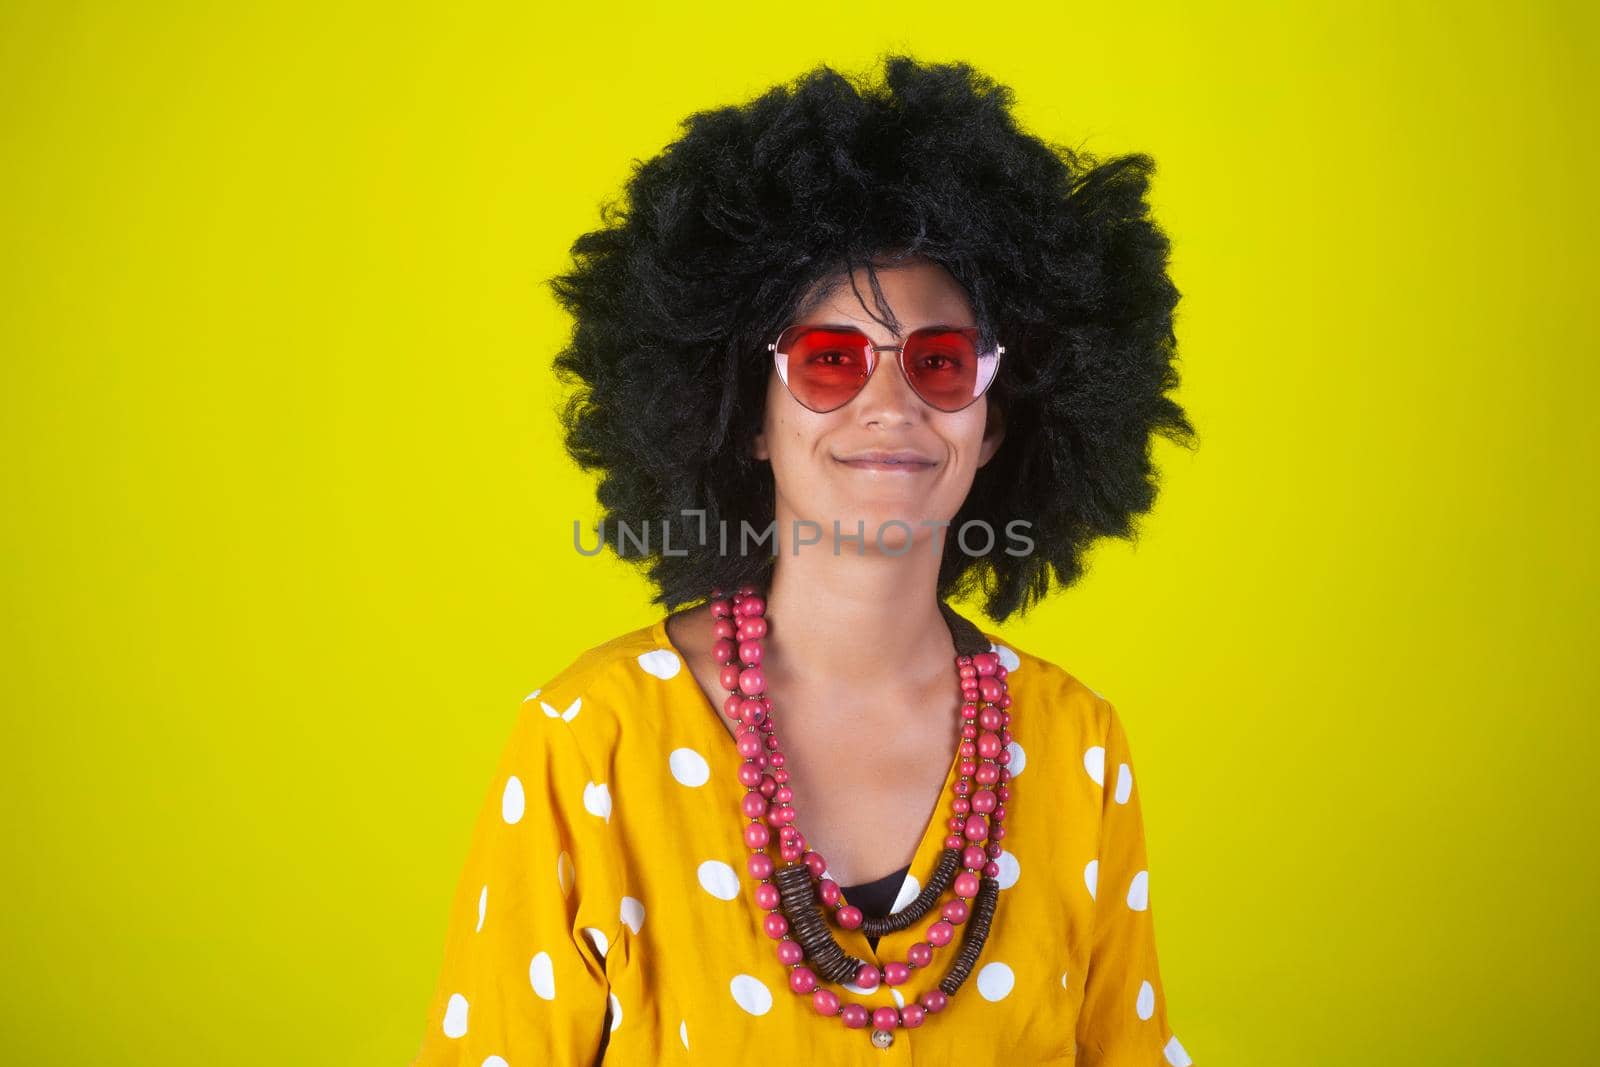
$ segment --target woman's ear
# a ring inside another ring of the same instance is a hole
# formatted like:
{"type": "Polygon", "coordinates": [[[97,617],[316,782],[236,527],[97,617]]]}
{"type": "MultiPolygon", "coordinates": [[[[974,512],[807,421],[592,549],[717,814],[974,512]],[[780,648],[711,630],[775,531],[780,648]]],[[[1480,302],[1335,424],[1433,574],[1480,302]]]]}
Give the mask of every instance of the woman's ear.
{"type": "Polygon", "coordinates": [[[980,452],[979,467],[983,466],[996,454],[1005,435],[1005,422],[1002,407],[991,397],[986,397],[986,424],[980,452]]]}

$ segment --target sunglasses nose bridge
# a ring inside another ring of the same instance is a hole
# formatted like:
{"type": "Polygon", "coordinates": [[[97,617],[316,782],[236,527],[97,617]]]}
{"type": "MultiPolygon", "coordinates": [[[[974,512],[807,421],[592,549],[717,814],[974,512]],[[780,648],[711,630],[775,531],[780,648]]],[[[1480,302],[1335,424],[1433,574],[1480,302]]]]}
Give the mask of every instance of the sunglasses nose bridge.
{"type": "Polygon", "coordinates": [[[908,410],[914,410],[920,404],[927,403],[913,384],[902,362],[905,345],[880,345],[869,342],[867,346],[873,356],[873,364],[857,395],[865,394],[872,386],[873,381],[886,372],[892,377],[898,377],[899,381],[889,386],[901,402],[909,405],[908,410]],[[893,371],[885,372],[884,365],[890,363],[897,365],[893,371]],[[884,353],[894,353],[893,357],[885,356],[884,353]]]}

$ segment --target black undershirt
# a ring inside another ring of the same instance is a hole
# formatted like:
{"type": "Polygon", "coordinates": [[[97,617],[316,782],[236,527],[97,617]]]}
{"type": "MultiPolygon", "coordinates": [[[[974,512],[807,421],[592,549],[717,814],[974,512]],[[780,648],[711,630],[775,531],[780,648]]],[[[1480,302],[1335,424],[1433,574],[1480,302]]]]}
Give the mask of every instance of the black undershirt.
{"type": "MultiPolygon", "coordinates": [[[[841,886],[841,890],[849,903],[859,908],[867,918],[882,919],[888,915],[910,869],[910,864],[900,870],[873,881],[852,886],[841,886]]],[[[869,936],[868,941],[875,952],[879,938],[869,936]]]]}

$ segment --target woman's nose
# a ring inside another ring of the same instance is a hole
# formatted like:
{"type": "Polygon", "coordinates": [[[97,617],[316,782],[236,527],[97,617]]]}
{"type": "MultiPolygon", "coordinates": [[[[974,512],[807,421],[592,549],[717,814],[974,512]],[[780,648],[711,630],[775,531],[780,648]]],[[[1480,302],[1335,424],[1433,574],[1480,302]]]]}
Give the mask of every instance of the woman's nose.
{"type": "Polygon", "coordinates": [[[881,423],[891,425],[899,425],[912,421],[920,406],[920,399],[912,389],[900,364],[900,352],[895,349],[884,349],[877,353],[878,362],[857,400],[859,418],[865,423],[881,423]]]}

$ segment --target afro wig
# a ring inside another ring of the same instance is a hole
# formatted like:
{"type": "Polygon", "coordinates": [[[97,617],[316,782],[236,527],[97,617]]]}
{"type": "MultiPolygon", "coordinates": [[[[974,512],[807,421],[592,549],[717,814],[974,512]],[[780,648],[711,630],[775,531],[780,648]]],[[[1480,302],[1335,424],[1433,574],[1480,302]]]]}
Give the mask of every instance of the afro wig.
{"type": "Polygon", "coordinates": [[[635,168],[620,197],[601,205],[601,227],[574,241],[572,268],[547,282],[576,324],[554,367],[571,391],[561,411],[566,447],[583,470],[598,471],[602,527],[661,530],[664,542],[608,542],[621,558],[646,567],[660,602],[672,610],[721,588],[766,581],[773,555],[722,551],[707,529],[766,529],[774,519],[771,467],[751,456],[748,443],[762,427],[771,360],[765,343],[817,296],[819,286],[861,267],[878,293],[873,264],[888,255],[925,257],[946,269],[967,290],[984,343],[1003,341],[1007,352],[988,396],[1004,411],[1006,433],[997,454],[980,469],[952,528],[977,519],[996,529],[1026,519],[1036,547],[1028,554],[969,555],[947,536],[937,585],[942,599],[977,594],[995,621],[1021,611],[1082,575],[1084,551],[1099,537],[1134,537],[1134,517],[1151,509],[1157,488],[1150,453],[1155,434],[1192,447],[1196,431],[1168,392],[1178,385],[1173,314],[1180,295],[1167,274],[1168,238],[1149,216],[1146,194],[1155,162],[1143,153],[1100,160],[1024,133],[1010,114],[1013,93],[963,63],[928,64],[889,54],[881,86],[846,77],[825,64],[746,103],[691,114],[678,140],[635,168]]]}

